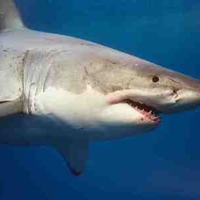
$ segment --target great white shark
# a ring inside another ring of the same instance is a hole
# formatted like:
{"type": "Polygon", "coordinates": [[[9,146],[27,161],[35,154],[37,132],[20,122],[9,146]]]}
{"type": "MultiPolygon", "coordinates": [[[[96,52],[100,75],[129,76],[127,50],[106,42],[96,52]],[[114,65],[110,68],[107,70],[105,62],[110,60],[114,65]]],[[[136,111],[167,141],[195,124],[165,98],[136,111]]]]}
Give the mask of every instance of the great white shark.
{"type": "Polygon", "coordinates": [[[200,103],[200,81],[136,57],[95,43],[72,37],[35,31],[29,29],[25,26],[13,1],[9,0],[0,0],[0,83],[1,87],[0,94],[0,117],[6,117],[18,113],[31,116],[28,120],[35,116],[42,120],[48,121],[44,127],[53,126],[55,131],[40,132],[33,127],[28,133],[23,130],[7,134],[0,134],[0,143],[16,145],[50,145],[56,148],[67,162],[72,174],[79,175],[84,171],[88,155],[89,142],[93,141],[127,137],[151,131],[158,127],[161,122],[159,115],[178,112],[197,107],[200,103]]]}

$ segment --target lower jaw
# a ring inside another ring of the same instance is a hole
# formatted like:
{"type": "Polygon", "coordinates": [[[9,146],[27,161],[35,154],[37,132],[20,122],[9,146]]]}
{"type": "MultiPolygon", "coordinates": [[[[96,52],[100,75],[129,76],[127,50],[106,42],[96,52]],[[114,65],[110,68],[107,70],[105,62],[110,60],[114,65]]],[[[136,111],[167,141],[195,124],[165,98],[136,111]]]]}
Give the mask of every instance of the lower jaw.
{"type": "MultiPolygon", "coordinates": [[[[158,124],[161,122],[161,118],[157,116],[155,118],[153,117],[148,116],[144,115],[141,113],[139,114],[142,114],[142,118],[140,119],[147,120],[153,123],[158,124]]],[[[148,115],[148,114],[147,113],[147,115],[148,115]]]]}
{"type": "Polygon", "coordinates": [[[110,102],[111,104],[124,103],[128,105],[133,109],[142,115],[143,120],[147,120],[157,124],[158,123],[161,121],[161,118],[157,115],[161,113],[156,109],[151,106],[147,105],[146,105],[143,103],[135,102],[134,100],[128,99],[117,99],[116,101],[110,102]]]}
{"type": "Polygon", "coordinates": [[[152,112],[154,111],[149,112],[151,111],[147,112],[143,110],[141,110],[137,108],[131,106],[132,108],[133,109],[142,115],[141,120],[142,121],[150,121],[152,123],[159,124],[161,122],[161,118],[157,115],[154,114],[153,116],[152,112]]]}

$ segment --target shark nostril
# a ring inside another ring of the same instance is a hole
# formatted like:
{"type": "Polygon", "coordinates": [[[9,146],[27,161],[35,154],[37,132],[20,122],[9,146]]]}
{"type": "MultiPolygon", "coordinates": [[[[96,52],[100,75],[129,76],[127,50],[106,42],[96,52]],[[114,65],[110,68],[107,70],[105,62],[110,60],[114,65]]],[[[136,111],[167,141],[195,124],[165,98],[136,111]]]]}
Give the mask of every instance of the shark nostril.
{"type": "Polygon", "coordinates": [[[180,99],[179,96],[178,91],[180,90],[178,89],[173,89],[172,92],[173,90],[174,99],[175,97],[175,102],[178,103],[180,99]]]}
{"type": "Polygon", "coordinates": [[[178,90],[180,89],[173,89],[173,94],[177,95],[178,94],[178,90]]]}

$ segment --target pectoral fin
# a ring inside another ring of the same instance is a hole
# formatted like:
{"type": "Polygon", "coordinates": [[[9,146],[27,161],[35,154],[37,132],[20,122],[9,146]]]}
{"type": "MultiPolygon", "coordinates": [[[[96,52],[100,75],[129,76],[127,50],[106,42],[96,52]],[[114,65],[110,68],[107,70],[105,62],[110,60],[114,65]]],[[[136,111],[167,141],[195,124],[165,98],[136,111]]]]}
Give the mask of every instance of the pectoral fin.
{"type": "Polygon", "coordinates": [[[56,144],[54,144],[59,152],[67,162],[70,170],[73,174],[77,176],[82,174],[84,171],[86,166],[86,162],[88,158],[88,156],[89,144],[87,140],[69,140],[65,142],[65,141],[56,142],[56,144]]]}

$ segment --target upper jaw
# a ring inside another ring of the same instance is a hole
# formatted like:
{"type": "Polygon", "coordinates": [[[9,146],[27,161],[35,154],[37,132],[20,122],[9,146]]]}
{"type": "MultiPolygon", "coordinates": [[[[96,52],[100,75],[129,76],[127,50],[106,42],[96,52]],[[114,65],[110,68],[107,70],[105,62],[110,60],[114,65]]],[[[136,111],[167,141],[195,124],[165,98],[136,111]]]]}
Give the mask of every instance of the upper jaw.
{"type": "Polygon", "coordinates": [[[147,103],[141,100],[136,99],[127,95],[124,96],[119,96],[115,98],[111,98],[109,102],[109,104],[113,105],[114,104],[118,104],[120,103],[130,105],[128,106],[132,107],[130,108],[135,110],[143,116],[141,119],[144,118],[152,122],[152,123],[156,123],[156,124],[160,122],[161,120],[160,116],[159,118],[160,111],[153,106],[149,103],[147,103]]]}
{"type": "Polygon", "coordinates": [[[200,105],[200,92],[195,90],[184,89],[176,90],[176,94],[171,90],[167,90],[159,94],[159,93],[155,91],[149,92],[141,91],[141,92],[137,90],[133,91],[124,91],[118,92],[108,96],[108,100],[109,104],[113,104],[120,103],[131,100],[132,101],[140,104],[144,104],[152,108],[152,111],[157,112],[156,115],[163,113],[165,114],[178,112],[194,108],[200,105]]]}

